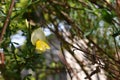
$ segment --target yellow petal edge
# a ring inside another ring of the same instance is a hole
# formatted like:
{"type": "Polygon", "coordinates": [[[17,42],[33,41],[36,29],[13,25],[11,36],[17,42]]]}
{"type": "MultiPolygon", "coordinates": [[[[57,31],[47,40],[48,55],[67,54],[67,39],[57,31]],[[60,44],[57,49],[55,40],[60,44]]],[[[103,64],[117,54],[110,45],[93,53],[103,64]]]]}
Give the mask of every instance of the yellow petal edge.
{"type": "Polygon", "coordinates": [[[45,50],[50,49],[50,46],[45,42],[41,40],[37,40],[36,43],[36,50],[38,50],[42,52],[47,51],[45,50]]]}

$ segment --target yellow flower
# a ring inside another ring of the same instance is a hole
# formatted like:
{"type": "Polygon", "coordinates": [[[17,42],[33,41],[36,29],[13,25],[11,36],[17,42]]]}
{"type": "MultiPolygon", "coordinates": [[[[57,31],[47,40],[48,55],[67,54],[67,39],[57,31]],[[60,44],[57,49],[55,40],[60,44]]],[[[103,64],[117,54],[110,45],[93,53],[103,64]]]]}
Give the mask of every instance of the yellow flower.
{"type": "Polygon", "coordinates": [[[50,49],[50,47],[47,42],[46,36],[45,35],[41,28],[37,28],[39,29],[34,30],[31,35],[31,40],[32,44],[36,46],[36,51],[39,53],[45,52],[47,49],[50,49]]]}
{"type": "Polygon", "coordinates": [[[37,40],[36,43],[36,50],[42,52],[47,51],[45,50],[50,49],[50,46],[45,42],[41,40],[37,40]]]}

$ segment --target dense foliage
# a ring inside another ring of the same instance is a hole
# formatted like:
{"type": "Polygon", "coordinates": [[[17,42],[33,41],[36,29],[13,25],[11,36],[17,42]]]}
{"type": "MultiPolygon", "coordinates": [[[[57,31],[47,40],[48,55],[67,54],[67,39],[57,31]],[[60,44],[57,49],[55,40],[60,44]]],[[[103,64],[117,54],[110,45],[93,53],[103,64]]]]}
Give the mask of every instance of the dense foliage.
{"type": "MultiPolygon", "coordinates": [[[[42,27],[43,29],[47,29],[46,28],[50,30],[52,34],[48,36],[47,35],[48,41],[52,41],[53,36],[56,36],[57,38],[61,43],[63,48],[67,49],[72,55],[73,53],[70,49],[70,47],[74,45],[66,41],[63,35],[61,35],[60,23],[64,23],[65,25],[69,26],[68,30],[70,34],[69,39],[73,40],[76,36],[81,39],[87,39],[88,41],[87,45],[88,47],[87,49],[83,49],[80,45],[79,50],[83,51],[89,58],[89,60],[93,62],[93,63],[100,64],[95,61],[100,60],[101,60],[105,63],[100,68],[104,69],[108,78],[108,80],[119,80],[120,78],[120,50],[119,52],[120,45],[120,41],[119,37],[120,31],[120,1],[118,0],[1,0],[0,7],[0,48],[3,49],[3,52],[5,56],[5,63],[1,63],[0,68],[2,77],[6,80],[21,80],[21,76],[20,75],[22,70],[25,69],[31,69],[34,71],[39,73],[39,69],[43,73],[38,77],[42,80],[42,78],[46,76],[48,74],[54,74],[57,70],[61,70],[65,67],[59,62],[56,63],[53,59],[49,65],[49,67],[46,63],[45,55],[43,54],[37,54],[35,50],[35,45],[34,47],[31,43],[31,32],[39,27],[42,27]],[[18,33],[19,30],[21,35],[21,36],[26,38],[22,45],[20,45],[12,40],[12,36],[18,33]],[[46,72],[47,69],[53,69],[53,71],[51,72],[46,72]],[[92,53],[94,50],[95,54],[92,53]],[[14,5],[13,7],[11,6],[14,5]]],[[[24,78],[30,78],[30,80],[34,80],[32,76],[28,75],[24,78]]],[[[83,63],[79,63],[80,65],[83,63]]]]}

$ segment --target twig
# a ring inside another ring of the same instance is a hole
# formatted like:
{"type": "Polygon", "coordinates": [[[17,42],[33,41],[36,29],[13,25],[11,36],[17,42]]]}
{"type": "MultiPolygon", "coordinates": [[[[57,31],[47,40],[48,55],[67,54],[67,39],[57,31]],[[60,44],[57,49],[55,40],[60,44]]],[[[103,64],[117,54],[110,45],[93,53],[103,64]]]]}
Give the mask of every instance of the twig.
{"type": "Polygon", "coordinates": [[[62,46],[61,45],[61,50],[62,52],[58,54],[58,56],[62,62],[66,67],[69,75],[71,79],[72,80],[72,77],[71,72],[73,72],[72,68],[70,66],[66,60],[63,49],[62,50],[62,46]]]}
{"type": "Polygon", "coordinates": [[[8,13],[8,14],[5,21],[3,25],[3,28],[0,35],[0,44],[2,40],[7,28],[8,24],[10,20],[10,18],[12,11],[13,8],[15,3],[15,0],[12,0],[8,13]]]}
{"type": "Polygon", "coordinates": [[[117,55],[118,61],[120,60],[119,53],[118,54],[117,44],[115,38],[114,36],[114,38],[115,50],[117,55]]]}
{"type": "Polygon", "coordinates": [[[70,16],[66,13],[64,11],[60,11],[60,14],[61,12],[62,16],[64,16],[64,17],[67,21],[69,23],[73,23],[72,17],[71,19],[70,16]]]}
{"type": "MultiPolygon", "coordinates": [[[[66,67],[68,71],[68,72],[70,75],[71,78],[71,74],[69,73],[73,73],[74,76],[76,76],[77,80],[80,80],[76,72],[75,73],[73,69],[67,61],[64,54],[64,51],[61,44],[61,49],[62,53],[58,53],[60,54],[58,56],[63,63],[66,67]]],[[[57,38],[58,36],[60,40],[61,39],[62,42],[68,44],[69,46],[69,43],[64,40],[62,36],[60,36],[58,32],[54,31],[49,27],[48,27],[52,32],[56,34],[57,38]]],[[[66,50],[67,50],[67,49],[66,48],[66,50]]],[[[91,80],[91,79],[90,78],[90,80],[91,80]]]]}

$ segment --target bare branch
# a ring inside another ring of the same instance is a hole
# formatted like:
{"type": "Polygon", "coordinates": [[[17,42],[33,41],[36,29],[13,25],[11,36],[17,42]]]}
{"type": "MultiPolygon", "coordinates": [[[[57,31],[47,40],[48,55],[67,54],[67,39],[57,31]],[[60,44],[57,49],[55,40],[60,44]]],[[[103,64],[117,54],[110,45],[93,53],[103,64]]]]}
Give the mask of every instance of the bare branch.
{"type": "Polygon", "coordinates": [[[13,8],[15,3],[15,0],[12,0],[11,3],[7,16],[5,21],[3,25],[3,28],[0,35],[0,44],[2,40],[7,28],[8,24],[10,20],[10,18],[12,11],[13,8]]]}

